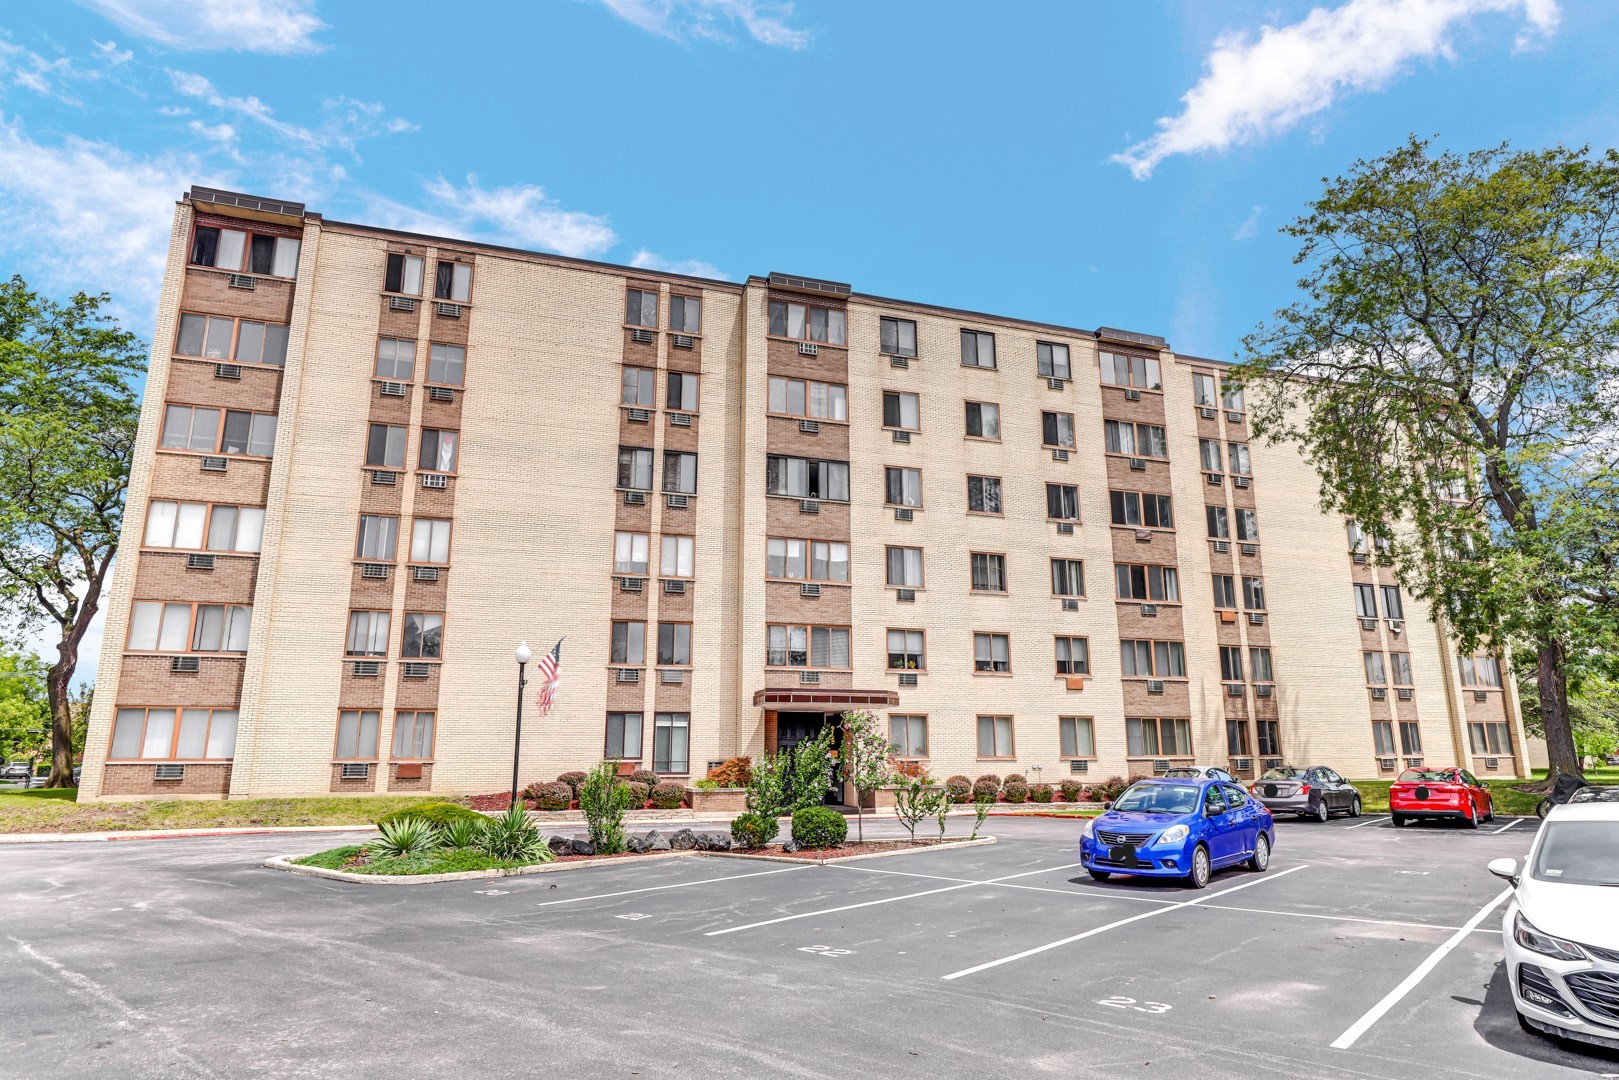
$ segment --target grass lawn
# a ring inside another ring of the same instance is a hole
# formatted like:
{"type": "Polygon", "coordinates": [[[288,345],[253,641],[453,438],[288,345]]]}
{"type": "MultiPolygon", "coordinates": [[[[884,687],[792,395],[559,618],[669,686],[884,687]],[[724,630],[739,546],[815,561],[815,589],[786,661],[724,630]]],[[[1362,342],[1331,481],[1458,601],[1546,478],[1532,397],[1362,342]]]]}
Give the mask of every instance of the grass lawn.
{"type": "MultiPolygon", "coordinates": [[[[1543,780],[1547,774],[1544,770],[1535,770],[1534,781],[1512,780],[1485,780],[1493,796],[1496,814],[1534,816],[1536,807],[1544,795],[1523,792],[1517,789],[1526,784],[1543,780]]],[[[1354,784],[1361,793],[1363,809],[1368,813],[1385,813],[1389,812],[1388,793],[1391,782],[1377,781],[1358,781],[1354,784]]],[[[1619,786],[1619,767],[1607,767],[1587,770],[1586,780],[1596,786],[1619,786]]]]}
{"type": "Polygon", "coordinates": [[[397,858],[379,858],[357,862],[363,849],[359,846],[345,846],[292,860],[294,863],[367,875],[419,875],[495,869],[509,869],[533,864],[520,861],[496,859],[474,849],[443,849],[397,858]]]}
{"type": "Polygon", "coordinates": [[[249,799],[226,801],[154,801],[78,805],[75,789],[38,789],[0,792],[0,833],[59,832],[105,832],[134,830],[316,825],[369,825],[384,814],[415,804],[451,801],[442,796],[389,796],[352,798],[249,799]]]}

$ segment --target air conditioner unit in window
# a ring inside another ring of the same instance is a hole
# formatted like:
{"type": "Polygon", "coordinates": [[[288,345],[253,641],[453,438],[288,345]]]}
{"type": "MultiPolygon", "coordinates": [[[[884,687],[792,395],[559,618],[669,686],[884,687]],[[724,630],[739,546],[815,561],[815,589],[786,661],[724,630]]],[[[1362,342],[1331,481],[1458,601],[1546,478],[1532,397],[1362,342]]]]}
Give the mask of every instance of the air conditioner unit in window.
{"type": "Polygon", "coordinates": [[[1392,771],[1396,769],[1397,765],[1397,760],[1392,757],[1380,757],[1378,760],[1378,768],[1383,771],[1392,771]]]}
{"type": "Polygon", "coordinates": [[[817,583],[803,583],[800,587],[800,592],[802,597],[813,598],[817,598],[821,596],[821,586],[817,583]]]}
{"type": "Polygon", "coordinates": [[[1377,628],[1377,620],[1374,618],[1360,618],[1360,625],[1361,629],[1367,631],[1375,631],[1377,628]]]}
{"type": "Polygon", "coordinates": [[[1228,683],[1226,686],[1227,695],[1231,697],[1240,697],[1244,694],[1243,685],[1239,683],[1228,683]]]}
{"type": "Polygon", "coordinates": [[[1483,690],[1475,690],[1473,693],[1474,702],[1485,702],[1489,700],[1489,696],[1487,692],[1483,690]]]}
{"type": "Polygon", "coordinates": [[[672,335],[671,342],[673,347],[683,349],[693,349],[695,344],[694,336],[690,335],[677,333],[672,335]]]}
{"type": "Polygon", "coordinates": [[[666,507],[670,509],[685,509],[689,507],[689,496],[684,494],[666,494],[666,507]]]}
{"type": "Polygon", "coordinates": [[[1404,758],[1407,768],[1422,768],[1424,759],[1420,756],[1404,758]]]}
{"type": "Polygon", "coordinates": [[[801,419],[798,424],[799,429],[801,433],[810,434],[818,434],[820,430],[820,424],[817,420],[801,419]]]}
{"type": "Polygon", "coordinates": [[[638,408],[631,408],[627,410],[627,421],[634,423],[646,423],[650,421],[651,413],[650,409],[638,408]]]}
{"type": "Polygon", "coordinates": [[[1257,545],[1249,543],[1244,543],[1239,545],[1240,554],[1244,556],[1256,556],[1258,553],[1257,545]]]}
{"type": "Polygon", "coordinates": [[[1404,625],[1403,620],[1392,619],[1388,621],[1388,626],[1391,633],[1395,634],[1399,634],[1403,632],[1404,625]]]}
{"type": "Polygon", "coordinates": [[[1144,603],[1140,605],[1140,614],[1144,617],[1157,617],[1158,613],[1158,606],[1154,603],[1144,603]]]}
{"type": "Polygon", "coordinates": [[[672,595],[683,595],[687,592],[688,581],[681,579],[662,579],[662,590],[665,594],[672,595]]]}
{"type": "Polygon", "coordinates": [[[1165,692],[1165,684],[1163,680],[1153,679],[1149,679],[1147,683],[1147,692],[1150,694],[1161,694],[1165,692]]]}
{"type": "Polygon", "coordinates": [[[1282,758],[1263,758],[1261,762],[1262,767],[1266,770],[1278,768],[1282,765],[1282,758]]]}
{"type": "Polygon", "coordinates": [[[1199,412],[1202,418],[1207,419],[1216,419],[1218,410],[1211,407],[1200,407],[1199,412]]]}
{"type": "Polygon", "coordinates": [[[456,303],[442,302],[436,303],[436,312],[438,316],[446,318],[453,318],[460,319],[462,312],[462,306],[456,303]]]}
{"type": "Polygon", "coordinates": [[[1206,476],[1206,482],[1212,486],[1219,486],[1223,481],[1223,475],[1218,473],[1208,473],[1206,476]]]}
{"type": "Polygon", "coordinates": [[[399,477],[397,472],[387,470],[373,469],[371,472],[371,482],[376,485],[391,486],[396,485],[399,477]]]}
{"type": "Polygon", "coordinates": [[[244,274],[230,274],[228,278],[228,286],[231,288],[248,290],[250,291],[256,289],[256,280],[253,276],[244,274]]]}
{"type": "Polygon", "coordinates": [[[802,514],[818,514],[820,510],[820,502],[816,499],[801,499],[799,503],[799,509],[802,514]]]}
{"type": "Polygon", "coordinates": [[[364,660],[352,662],[352,674],[356,677],[376,677],[380,675],[381,669],[381,662],[372,660],[364,660]]]}
{"type": "Polygon", "coordinates": [[[1050,377],[1046,379],[1047,384],[1050,389],[1060,391],[1065,388],[1065,381],[1060,378],[1050,377]]]}
{"type": "Polygon", "coordinates": [[[644,590],[645,579],[637,577],[619,577],[619,587],[621,592],[630,593],[640,593],[644,590]]]}
{"type": "Polygon", "coordinates": [[[1252,762],[1251,758],[1237,757],[1230,760],[1231,772],[1238,774],[1244,774],[1252,770],[1252,762]]]}
{"type": "Polygon", "coordinates": [[[1062,521],[1056,523],[1056,530],[1059,535],[1074,535],[1074,525],[1072,522],[1062,521]]]}
{"type": "Polygon", "coordinates": [[[1485,758],[1485,769],[1491,771],[1498,770],[1500,766],[1499,758],[1491,757],[1485,758]]]}
{"type": "Polygon", "coordinates": [[[1248,620],[1250,624],[1256,626],[1263,625],[1265,621],[1265,612],[1252,611],[1248,613],[1248,620]]]}
{"type": "Polygon", "coordinates": [[[393,381],[384,381],[379,384],[379,396],[398,397],[402,398],[407,396],[407,387],[405,383],[393,381]]]}
{"type": "Polygon", "coordinates": [[[669,413],[669,421],[672,426],[691,427],[693,422],[693,417],[690,413],[677,412],[669,413]]]}
{"type": "Polygon", "coordinates": [[[655,336],[652,330],[641,328],[635,328],[630,331],[631,340],[637,343],[650,344],[654,342],[655,336]]]}
{"type": "Polygon", "coordinates": [[[900,686],[905,686],[914,687],[919,685],[918,675],[913,672],[904,672],[899,675],[898,682],[900,686]]]}
{"type": "Polygon", "coordinates": [[[1228,541],[1217,540],[1213,542],[1213,549],[1215,553],[1225,554],[1230,552],[1230,545],[1228,541]]]}
{"type": "Polygon", "coordinates": [[[1088,773],[1088,761],[1081,759],[1071,759],[1069,763],[1071,773],[1088,773]]]}
{"type": "Polygon", "coordinates": [[[411,568],[413,581],[430,583],[440,581],[440,567],[415,566],[411,568]]]}
{"type": "Polygon", "coordinates": [[[187,555],[186,568],[193,570],[214,570],[216,563],[216,555],[192,553],[187,555]]]}
{"type": "Polygon", "coordinates": [[[1371,690],[1371,698],[1374,700],[1386,700],[1386,689],[1382,687],[1373,687],[1371,690]]]}
{"type": "Polygon", "coordinates": [[[1256,684],[1254,690],[1256,697],[1263,698],[1271,697],[1273,692],[1273,684],[1256,684]]]}
{"type": "Polygon", "coordinates": [[[901,369],[908,369],[909,365],[909,358],[898,356],[891,356],[890,363],[892,368],[901,369]]]}
{"type": "Polygon", "coordinates": [[[1242,475],[1233,476],[1233,482],[1236,487],[1241,488],[1246,488],[1250,487],[1251,481],[1250,477],[1242,475]]]}
{"type": "Polygon", "coordinates": [[[1053,449],[1051,452],[1053,461],[1066,462],[1070,460],[1070,452],[1066,449],[1053,449]]]}
{"type": "Polygon", "coordinates": [[[1129,401],[1140,401],[1142,398],[1141,391],[1136,389],[1124,389],[1124,398],[1129,401]]]}
{"type": "Polygon", "coordinates": [[[371,763],[343,763],[340,767],[340,778],[346,780],[364,780],[370,777],[371,763]]]}
{"type": "Polygon", "coordinates": [[[809,671],[801,671],[799,680],[801,685],[812,685],[819,684],[821,680],[821,676],[819,672],[809,671]]]}
{"type": "Polygon", "coordinates": [[[635,668],[619,668],[615,670],[615,682],[623,684],[635,684],[640,682],[640,670],[635,668]]]}
{"type": "Polygon", "coordinates": [[[430,388],[429,393],[430,399],[434,401],[445,402],[453,402],[455,398],[455,392],[454,388],[441,386],[435,386],[430,388]]]}
{"type": "Polygon", "coordinates": [[[646,505],[646,492],[637,490],[632,490],[623,492],[623,503],[626,505],[646,505]]]}
{"type": "Polygon", "coordinates": [[[660,683],[668,685],[678,685],[685,683],[685,671],[682,669],[671,669],[665,668],[659,670],[660,683]]]}
{"type": "Polygon", "coordinates": [[[1080,605],[1078,600],[1073,598],[1063,598],[1061,601],[1061,609],[1065,611],[1075,611],[1079,610],[1080,605]]]}
{"type": "Polygon", "coordinates": [[[1155,775],[1161,775],[1167,772],[1172,764],[1167,760],[1159,759],[1153,761],[1153,770],[1155,775]]]}
{"type": "Polygon", "coordinates": [[[154,770],[154,781],[180,781],[184,779],[185,768],[184,764],[157,764],[154,770]]]}
{"type": "Polygon", "coordinates": [[[892,432],[892,441],[896,443],[907,444],[911,443],[911,432],[907,431],[896,430],[892,432]]]}
{"type": "Polygon", "coordinates": [[[914,510],[911,508],[901,507],[894,510],[895,521],[908,522],[914,520],[914,510]]]}
{"type": "Polygon", "coordinates": [[[1414,692],[1412,688],[1400,688],[1396,691],[1398,700],[1405,701],[1411,701],[1414,696],[1414,692]]]}
{"type": "Polygon", "coordinates": [[[431,671],[431,665],[427,663],[406,661],[402,665],[402,676],[406,678],[428,678],[431,671]]]}
{"type": "Polygon", "coordinates": [[[368,563],[362,565],[362,578],[386,580],[389,576],[390,567],[386,564],[368,563]]]}
{"type": "Polygon", "coordinates": [[[1244,419],[1244,414],[1228,411],[1226,415],[1227,422],[1231,424],[1241,424],[1244,419]]]}
{"type": "Polygon", "coordinates": [[[432,489],[447,489],[449,476],[441,473],[426,473],[421,475],[421,487],[432,489]]]}
{"type": "Polygon", "coordinates": [[[214,376],[218,379],[237,381],[242,378],[242,369],[241,365],[230,363],[215,363],[214,368],[214,376]]]}
{"type": "Polygon", "coordinates": [[[228,471],[228,458],[221,456],[202,456],[200,460],[200,471],[223,472],[228,471]]]}
{"type": "Polygon", "coordinates": [[[403,312],[414,312],[416,305],[416,300],[412,298],[399,296],[389,296],[389,306],[390,310],[403,312]]]}
{"type": "Polygon", "coordinates": [[[798,342],[798,351],[800,355],[809,356],[818,356],[818,344],[809,342],[798,342]]]}
{"type": "Polygon", "coordinates": [[[1147,467],[1147,461],[1143,458],[1133,457],[1129,459],[1129,466],[1131,470],[1138,471],[1145,471],[1147,467]]]}
{"type": "Polygon", "coordinates": [[[196,656],[176,656],[171,659],[171,673],[196,673],[200,671],[200,658],[196,656]]]}
{"type": "Polygon", "coordinates": [[[916,590],[907,588],[896,589],[896,602],[914,602],[916,598],[916,590]]]}

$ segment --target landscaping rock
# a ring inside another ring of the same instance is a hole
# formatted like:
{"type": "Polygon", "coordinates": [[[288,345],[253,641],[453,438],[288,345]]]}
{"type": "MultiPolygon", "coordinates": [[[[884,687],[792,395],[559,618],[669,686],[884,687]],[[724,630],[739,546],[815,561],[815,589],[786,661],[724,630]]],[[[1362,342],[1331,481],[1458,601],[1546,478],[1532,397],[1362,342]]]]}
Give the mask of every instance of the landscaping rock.
{"type": "Polygon", "coordinates": [[[592,855],[596,854],[596,847],[594,843],[587,839],[575,839],[571,841],[571,853],[577,855],[592,855]]]}
{"type": "Polygon", "coordinates": [[[690,829],[682,828],[673,834],[669,842],[671,847],[675,850],[694,850],[697,846],[696,836],[690,829]]]}
{"type": "Polygon", "coordinates": [[[643,853],[649,850],[647,842],[644,838],[629,836],[626,841],[626,848],[629,852],[638,854],[643,853]]]}
{"type": "Polygon", "coordinates": [[[695,835],[696,849],[703,851],[728,851],[731,847],[731,841],[728,836],[718,833],[703,833],[695,835]]]}
{"type": "Polygon", "coordinates": [[[785,853],[793,853],[800,850],[800,846],[797,841],[790,838],[782,843],[782,851],[785,853]]]}
{"type": "Polygon", "coordinates": [[[547,845],[555,855],[572,854],[572,841],[568,837],[554,835],[546,838],[547,845]]]}
{"type": "Polygon", "coordinates": [[[670,839],[654,829],[646,835],[645,840],[648,851],[670,851],[672,846],[670,839]]]}

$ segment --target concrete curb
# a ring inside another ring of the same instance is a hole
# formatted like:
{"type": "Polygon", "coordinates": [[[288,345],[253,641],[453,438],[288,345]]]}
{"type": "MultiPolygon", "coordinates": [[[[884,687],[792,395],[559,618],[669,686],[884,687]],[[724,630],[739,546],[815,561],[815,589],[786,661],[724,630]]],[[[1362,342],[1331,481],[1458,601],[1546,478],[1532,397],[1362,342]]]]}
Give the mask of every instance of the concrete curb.
{"type": "Polygon", "coordinates": [[[164,830],[133,830],[113,832],[0,834],[0,844],[73,843],[131,840],[150,840],[225,837],[288,833],[293,834],[308,833],[374,831],[376,826],[368,823],[351,825],[291,826],[274,827],[270,826],[229,828],[164,830]]]}
{"type": "MultiPolygon", "coordinates": [[[[714,857],[772,862],[801,865],[827,865],[944,850],[990,845],[998,842],[995,837],[987,836],[972,839],[948,840],[942,844],[934,844],[923,847],[897,849],[888,851],[863,853],[825,859],[809,859],[780,855],[751,854],[743,852],[696,852],[714,857]]],[[[875,842],[890,842],[892,838],[871,841],[875,842]]]]}

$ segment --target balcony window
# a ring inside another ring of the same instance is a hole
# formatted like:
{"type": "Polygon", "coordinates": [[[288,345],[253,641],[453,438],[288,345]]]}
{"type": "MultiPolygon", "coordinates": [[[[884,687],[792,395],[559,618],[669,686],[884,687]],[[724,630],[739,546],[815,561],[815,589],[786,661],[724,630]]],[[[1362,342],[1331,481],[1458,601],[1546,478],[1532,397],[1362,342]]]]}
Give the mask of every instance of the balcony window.
{"type": "Polygon", "coordinates": [[[841,309],[833,309],[789,301],[773,300],[769,304],[769,322],[768,331],[771,336],[829,344],[841,347],[846,346],[846,313],[841,309]]]}
{"type": "Polygon", "coordinates": [[[1128,355],[1105,351],[1100,354],[1101,376],[1103,384],[1135,389],[1162,390],[1160,361],[1155,358],[1128,355]]]}
{"type": "Polygon", "coordinates": [[[778,455],[767,455],[767,494],[801,498],[824,499],[830,501],[847,502],[849,498],[849,466],[847,462],[833,462],[778,455]]]}

